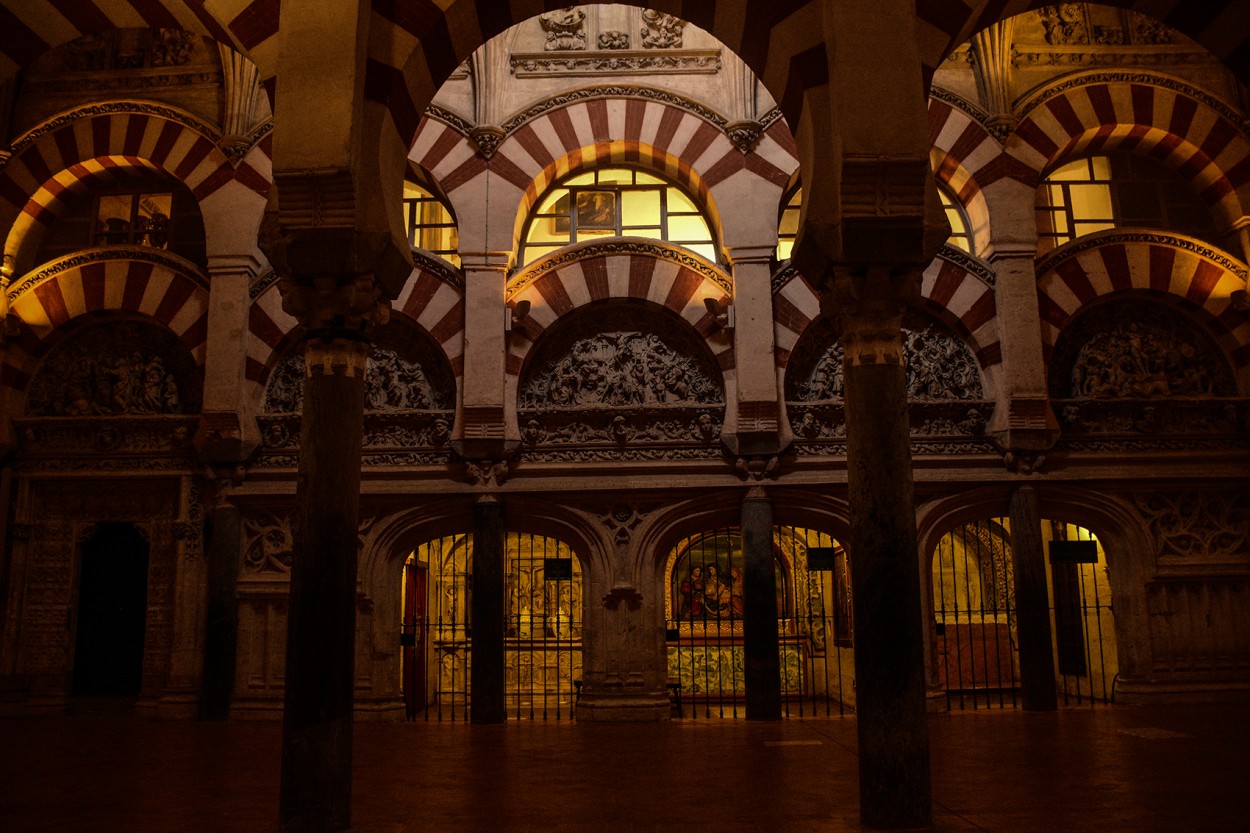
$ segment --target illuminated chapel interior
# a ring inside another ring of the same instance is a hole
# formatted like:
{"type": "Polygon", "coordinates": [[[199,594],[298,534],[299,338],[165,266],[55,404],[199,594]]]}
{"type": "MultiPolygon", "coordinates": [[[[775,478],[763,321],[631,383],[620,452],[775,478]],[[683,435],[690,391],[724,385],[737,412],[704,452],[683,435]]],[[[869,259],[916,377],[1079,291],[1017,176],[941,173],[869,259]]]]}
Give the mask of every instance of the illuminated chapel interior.
{"type": "Polygon", "coordinates": [[[582,5],[489,23],[449,17],[440,33],[378,3],[351,24],[369,29],[370,56],[348,60],[360,92],[343,96],[293,55],[313,47],[279,4],[166,3],[144,18],[124,3],[98,2],[95,15],[0,2],[10,33],[0,35],[0,228],[3,232],[0,458],[0,714],[65,714],[106,698],[141,717],[278,721],[326,667],[357,721],[713,721],[855,716],[901,684],[920,713],[1080,708],[1246,698],[1250,682],[1250,301],[1250,70],[1244,56],[1197,24],[1149,16],[1147,3],[1065,3],[944,30],[922,13],[905,73],[880,72],[879,120],[850,81],[818,80],[808,44],[790,30],[770,47],[732,2],[695,20],[630,5],[582,5]],[[869,649],[888,615],[907,619],[907,651],[869,649]]]}

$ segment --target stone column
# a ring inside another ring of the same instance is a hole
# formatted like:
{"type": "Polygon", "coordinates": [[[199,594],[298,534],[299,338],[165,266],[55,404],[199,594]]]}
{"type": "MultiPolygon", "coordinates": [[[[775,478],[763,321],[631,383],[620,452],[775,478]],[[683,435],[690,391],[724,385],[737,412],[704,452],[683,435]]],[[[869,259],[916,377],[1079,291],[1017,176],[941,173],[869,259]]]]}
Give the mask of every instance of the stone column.
{"type": "Polygon", "coordinates": [[[250,303],[249,287],[261,266],[255,256],[248,255],[213,255],[209,261],[210,285],[208,318],[209,346],[205,356],[205,372],[203,405],[195,443],[202,459],[211,464],[233,465],[245,461],[259,443],[259,433],[245,375],[250,303]]]}
{"type": "Polygon", "coordinates": [[[847,459],[851,525],[849,547],[853,602],[861,815],[864,825],[889,828],[928,826],[931,813],[930,761],[926,707],[918,548],[909,440],[908,407],[901,327],[902,298],[919,292],[919,273],[910,274],[900,281],[881,268],[838,277],[835,290],[840,299],[847,431],[847,459]]]}
{"type": "Polygon", "coordinates": [[[502,723],[506,719],[504,630],[505,626],[505,529],[502,503],[493,497],[484,496],[475,503],[473,512],[472,595],[471,619],[472,637],[470,683],[470,719],[472,723],[502,723]]]}
{"type": "Polygon", "coordinates": [[[1050,621],[1049,600],[1038,498],[1035,487],[1023,484],[1012,492],[1010,500],[1010,517],[1017,631],[1019,646],[1022,705],[1024,709],[1034,711],[1049,711],[1057,709],[1057,691],[1050,621]]]}
{"type": "Polygon", "coordinates": [[[235,679],[238,621],[237,585],[242,545],[242,517],[240,509],[230,500],[229,491],[233,484],[227,479],[219,478],[210,519],[210,533],[207,545],[207,605],[203,676],[200,716],[204,720],[223,720],[228,719],[235,679]]]}
{"type": "Polygon", "coordinates": [[[330,332],[306,342],[304,391],[289,603],[280,800],[280,815],[284,829],[293,833],[342,829],[350,825],[352,725],[358,538],[358,515],[367,343],[330,332]]]}
{"type": "Polygon", "coordinates": [[[994,135],[1003,140],[1017,124],[1018,120],[1013,111],[1012,104],[1014,100],[1014,70],[1012,50],[1014,35],[1014,17],[997,22],[976,33],[971,40],[971,62],[981,104],[989,114],[986,125],[994,135]]]}
{"type": "Polygon", "coordinates": [[[776,580],[774,556],[772,503],[761,486],[752,486],[743,500],[741,514],[741,533],[744,562],[744,594],[743,637],[745,658],[744,675],[746,690],[746,716],[748,720],[776,720],[781,718],[781,699],[776,580]]]}

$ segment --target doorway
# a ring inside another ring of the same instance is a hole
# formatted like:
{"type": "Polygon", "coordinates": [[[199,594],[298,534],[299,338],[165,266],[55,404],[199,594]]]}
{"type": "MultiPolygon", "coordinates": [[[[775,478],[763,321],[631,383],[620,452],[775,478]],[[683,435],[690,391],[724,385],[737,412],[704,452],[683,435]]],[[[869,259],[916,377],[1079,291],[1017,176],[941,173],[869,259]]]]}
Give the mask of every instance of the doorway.
{"type": "Polygon", "coordinates": [[[81,553],[73,675],[73,693],[78,696],[97,697],[137,697],[141,691],[147,607],[149,543],[140,530],[132,523],[99,523],[92,534],[81,546],[81,553]]]}

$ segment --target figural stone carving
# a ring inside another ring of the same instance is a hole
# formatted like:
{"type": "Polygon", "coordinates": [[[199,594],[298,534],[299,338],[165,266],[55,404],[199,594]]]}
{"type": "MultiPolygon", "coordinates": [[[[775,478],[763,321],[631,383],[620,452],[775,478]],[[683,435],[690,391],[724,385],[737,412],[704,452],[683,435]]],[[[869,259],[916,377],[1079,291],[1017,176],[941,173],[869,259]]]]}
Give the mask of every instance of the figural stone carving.
{"type": "Polygon", "coordinates": [[[722,403],[724,399],[720,385],[691,359],[676,352],[655,334],[635,331],[604,333],[576,341],[565,355],[553,359],[528,378],[520,397],[520,407],[536,409],[608,406],[700,405],[722,403]]]}
{"type": "MultiPolygon", "coordinates": [[[[377,411],[412,410],[441,410],[448,407],[445,396],[431,384],[420,364],[402,357],[392,350],[380,347],[375,349],[368,361],[366,373],[366,410],[377,411]]],[[[265,413],[298,413],[302,408],[304,369],[303,357],[297,353],[285,357],[274,369],[266,389],[264,408],[265,413]]]]}
{"type": "Polygon", "coordinates": [[[542,14],[539,18],[541,27],[546,34],[545,51],[585,50],[587,45],[586,34],[584,29],[585,13],[574,5],[559,10],[542,14]]]}
{"type": "Polygon", "coordinates": [[[686,22],[675,16],[650,9],[642,11],[642,20],[644,25],[641,31],[642,44],[644,48],[666,49],[673,48],[682,48],[682,33],[686,22]]]}

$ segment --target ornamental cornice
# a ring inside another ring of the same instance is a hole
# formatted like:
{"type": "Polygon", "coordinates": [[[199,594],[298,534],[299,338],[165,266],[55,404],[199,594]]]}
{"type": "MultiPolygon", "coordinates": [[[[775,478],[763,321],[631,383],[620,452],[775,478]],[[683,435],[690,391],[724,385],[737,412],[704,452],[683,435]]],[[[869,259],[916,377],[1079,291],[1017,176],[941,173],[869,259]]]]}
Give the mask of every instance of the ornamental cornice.
{"type": "Polygon", "coordinates": [[[413,257],[414,268],[426,271],[434,275],[447,284],[462,292],[464,288],[464,280],[462,272],[447,261],[440,257],[421,249],[413,249],[412,253],[413,257]]]}
{"type": "Polygon", "coordinates": [[[431,104],[424,110],[424,115],[442,122],[463,134],[466,140],[474,127],[472,123],[452,111],[435,104],[431,104]]]}
{"type": "Polygon", "coordinates": [[[47,263],[14,282],[7,295],[9,302],[13,302],[27,291],[58,275],[95,263],[114,261],[140,261],[162,266],[192,281],[205,290],[209,289],[209,278],[205,271],[191,261],[164,250],[141,246],[104,246],[75,253],[47,263]]]}
{"type": "Polygon", "coordinates": [[[549,98],[515,114],[504,122],[503,129],[509,133],[526,123],[553,110],[586,100],[605,98],[633,98],[653,101],[678,108],[711,122],[724,129],[729,121],[713,110],[691,99],[666,90],[630,85],[601,85],[576,89],[549,98]]]}
{"type": "Polygon", "coordinates": [[[56,115],[36,126],[14,140],[11,147],[14,155],[18,155],[27,147],[45,135],[80,120],[103,115],[130,114],[153,116],[177,123],[202,134],[216,144],[221,137],[221,132],[216,127],[185,110],[168,105],[141,100],[124,99],[97,103],[75,108],[56,115]]]}
{"type": "Polygon", "coordinates": [[[1161,73],[1138,69],[1077,72],[1062,77],[1046,86],[1033,89],[1018,98],[1014,104],[1014,109],[1023,118],[1048,100],[1076,88],[1099,84],[1144,84],[1161,88],[1190,97],[1206,105],[1222,115],[1245,134],[1247,117],[1232,106],[1208,92],[1192,85],[1181,79],[1161,73]]]}
{"type": "Polygon", "coordinates": [[[254,301],[279,281],[280,277],[276,271],[270,269],[256,278],[249,286],[249,296],[250,300],[254,301]]]}
{"type": "Polygon", "coordinates": [[[574,51],[534,53],[515,53],[509,57],[510,72],[516,77],[587,76],[628,73],[669,74],[717,74],[723,67],[720,49],[665,51],[649,50],[574,51]]]}
{"type": "Polygon", "coordinates": [[[1035,271],[1039,277],[1055,269],[1059,264],[1088,251],[1109,245],[1122,244],[1145,244],[1165,246],[1186,251],[1208,260],[1237,275],[1241,280],[1246,281],[1250,272],[1246,265],[1201,240],[1186,236],[1149,230],[1111,230],[1086,236],[1057,248],[1036,262],[1035,271]]]}
{"type": "Polygon", "coordinates": [[[733,287],[731,278],[715,265],[679,248],[644,238],[621,237],[610,240],[578,243],[543,258],[521,270],[507,282],[506,300],[511,300],[544,275],[570,264],[593,257],[617,255],[640,255],[653,257],[675,263],[701,275],[722,289],[728,295],[732,297],[733,287]]]}

